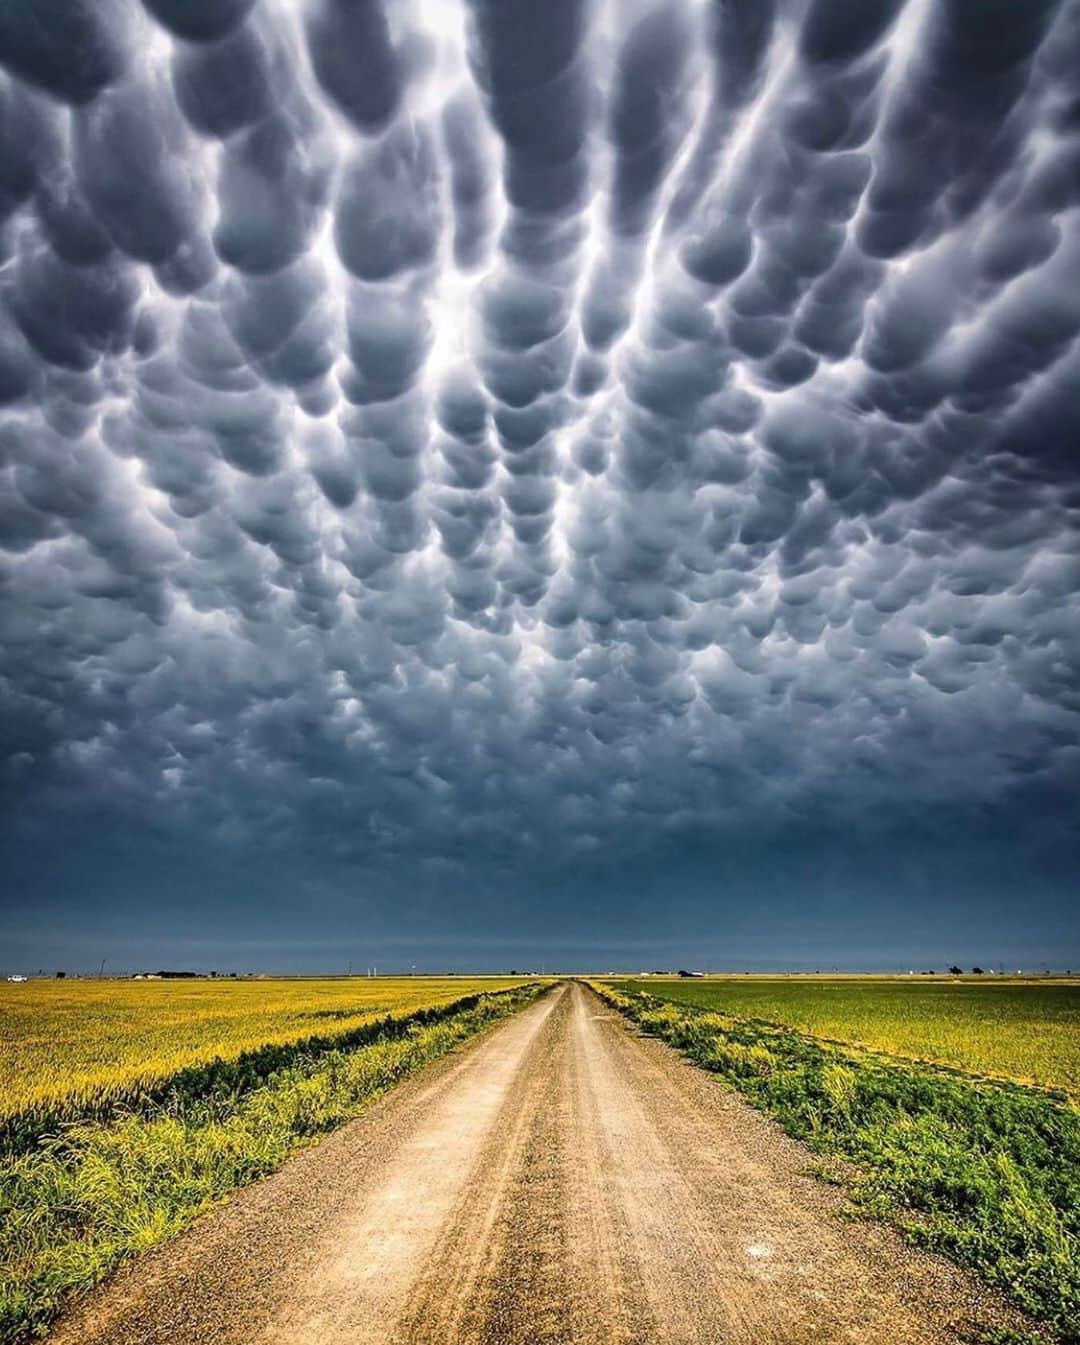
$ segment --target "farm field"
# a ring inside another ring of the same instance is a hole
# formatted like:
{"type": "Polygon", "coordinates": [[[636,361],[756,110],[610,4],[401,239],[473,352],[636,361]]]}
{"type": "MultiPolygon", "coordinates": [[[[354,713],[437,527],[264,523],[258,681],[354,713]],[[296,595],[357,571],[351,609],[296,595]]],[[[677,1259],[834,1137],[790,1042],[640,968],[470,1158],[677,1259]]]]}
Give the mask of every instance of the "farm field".
{"type": "Polygon", "coordinates": [[[6,1070],[15,1054],[36,1088],[20,1078],[0,1133],[0,1343],[22,1341],[41,1331],[72,1291],[92,1286],[127,1257],[167,1240],[232,1192],[275,1170],[293,1150],[340,1126],[410,1074],[532,1000],[540,985],[480,978],[431,981],[409,978],[395,981],[271,982],[30,983],[5,989],[6,1070]],[[110,1053],[118,1063],[102,1068],[110,1053]]]}
{"type": "Polygon", "coordinates": [[[1013,985],[940,987],[870,981],[751,983],[648,980],[593,984],[601,996],[645,1031],[664,1040],[778,1121],[785,1130],[827,1160],[842,1160],[841,1170],[822,1166],[818,1174],[845,1187],[856,1210],[892,1221],[911,1242],[945,1253],[1004,1291],[1066,1341],[1080,1343],[1080,1110],[1063,1094],[987,1075],[1011,1068],[1024,1077],[1034,1072],[1022,1044],[1037,1025],[1045,1079],[1066,1083],[1076,1048],[1071,986],[1013,985]],[[917,1039],[939,1058],[969,1041],[982,1070],[967,1072],[907,1055],[917,1039]],[[910,996],[911,1034],[905,1034],[905,996],[910,996]],[[880,1004],[881,1021],[868,1016],[880,1004]]]}
{"type": "Polygon", "coordinates": [[[779,1023],[813,1035],[972,1072],[1061,1091],[1074,1098],[1080,1097],[1080,982],[937,980],[897,978],[840,978],[718,977],[701,980],[646,978],[612,982],[617,987],[644,992],[652,996],[728,1014],[779,1023]]]}
{"type": "Polygon", "coordinates": [[[444,1004],[480,991],[495,991],[517,983],[514,979],[405,977],[295,980],[35,980],[22,984],[0,983],[0,1133],[20,1115],[76,1116],[95,1106],[139,1094],[179,1072],[218,1058],[233,1060],[245,1051],[347,1032],[381,1017],[444,1004]]]}

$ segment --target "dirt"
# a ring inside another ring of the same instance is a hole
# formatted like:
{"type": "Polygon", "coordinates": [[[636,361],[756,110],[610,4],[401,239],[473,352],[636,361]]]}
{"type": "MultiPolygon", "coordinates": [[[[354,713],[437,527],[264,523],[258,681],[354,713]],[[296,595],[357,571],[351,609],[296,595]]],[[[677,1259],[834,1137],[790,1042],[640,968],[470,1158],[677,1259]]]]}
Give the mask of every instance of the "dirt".
{"type": "Polygon", "coordinates": [[[688,1345],[765,1345],[783,1342],[871,1342],[876,1345],[970,1341],[992,1326],[1023,1326],[1022,1318],[973,1278],[940,1258],[910,1249],[887,1227],[844,1218],[844,1193],[810,1175],[811,1155],[720,1084],[653,1039],[642,1037],[584,986],[571,983],[402,1085],[359,1119],[295,1158],[277,1175],[243,1192],[174,1243],[132,1264],[70,1311],[52,1335],[59,1345],[195,1345],[258,1342],[267,1345],[688,1345]]]}

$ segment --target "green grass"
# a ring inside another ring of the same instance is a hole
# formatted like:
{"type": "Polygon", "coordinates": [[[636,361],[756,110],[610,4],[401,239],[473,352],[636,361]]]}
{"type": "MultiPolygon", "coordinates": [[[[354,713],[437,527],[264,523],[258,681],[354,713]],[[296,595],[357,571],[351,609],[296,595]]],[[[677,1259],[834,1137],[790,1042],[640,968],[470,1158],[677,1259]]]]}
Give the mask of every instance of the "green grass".
{"type": "Polygon", "coordinates": [[[127,1257],[169,1239],[233,1191],[275,1170],[289,1153],[354,1116],[405,1076],[536,997],[539,986],[522,986],[356,1027],[346,1033],[263,1047],[230,1061],[209,1062],[181,1072],[127,1116],[69,1122],[53,1135],[22,1133],[22,1142],[0,1159],[0,1343],[12,1345],[42,1333],[70,1294],[96,1284],[127,1257]]]}
{"type": "Polygon", "coordinates": [[[988,1076],[1038,1085],[1080,1098],[1080,982],[1053,983],[986,980],[851,978],[782,978],[734,977],[702,980],[636,980],[616,983],[663,998],[725,1013],[785,1024],[807,1033],[988,1076]]]}
{"type": "Polygon", "coordinates": [[[644,1029],[671,1043],[699,1065],[719,1075],[816,1152],[848,1160],[852,1165],[851,1197],[863,1213],[892,1219],[911,1241],[948,1254],[1012,1296],[1027,1312],[1049,1324],[1063,1342],[1080,1342],[1080,1114],[1073,1106],[1021,1085],[969,1078],[928,1065],[825,1041],[784,1026],[709,1011],[706,1007],[659,999],[632,987],[597,984],[598,991],[644,1029]]]}

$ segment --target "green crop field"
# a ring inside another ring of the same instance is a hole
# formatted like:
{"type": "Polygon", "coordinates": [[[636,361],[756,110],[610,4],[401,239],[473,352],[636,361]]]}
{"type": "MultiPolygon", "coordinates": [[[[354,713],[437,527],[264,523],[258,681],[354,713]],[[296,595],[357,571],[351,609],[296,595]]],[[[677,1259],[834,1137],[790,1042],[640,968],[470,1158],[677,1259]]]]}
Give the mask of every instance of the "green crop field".
{"type": "Polygon", "coordinates": [[[1077,1092],[1077,985],[1040,983],[946,984],[878,979],[749,979],[670,980],[653,978],[594,984],[602,997],[645,1030],[669,1042],[701,1067],[719,1076],[816,1153],[843,1165],[821,1167],[818,1174],[849,1188],[853,1210],[892,1220],[911,1241],[945,1253],[973,1269],[1051,1327],[1057,1340],[1080,1345],[1080,1113],[1072,1097],[1077,1092]]]}
{"type": "Polygon", "coordinates": [[[70,1293],[94,1285],[126,1257],[171,1238],[230,1192],[278,1168],[292,1150],[343,1123],[413,1071],[529,1002],[541,987],[517,980],[400,978],[395,980],[269,981],[34,982],[0,987],[0,1098],[0,1345],[14,1345],[40,1333],[70,1293]]]}
{"type": "Polygon", "coordinates": [[[735,1015],[778,1023],[820,1037],[856,1044],[901,1056],[929,1061],[983,1075],[1038,1085],[1080,1097],[1080,982],[904,978],[833,978],[720,977],[701,980],[636,979],[615,983],[660,998],[735,1015]]]}

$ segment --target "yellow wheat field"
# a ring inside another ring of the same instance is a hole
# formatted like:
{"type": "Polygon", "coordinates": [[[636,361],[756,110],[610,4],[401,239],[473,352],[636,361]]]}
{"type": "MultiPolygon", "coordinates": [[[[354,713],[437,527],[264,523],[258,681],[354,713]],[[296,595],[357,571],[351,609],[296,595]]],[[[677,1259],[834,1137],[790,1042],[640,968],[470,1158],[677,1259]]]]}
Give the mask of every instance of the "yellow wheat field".
{"type": "Polygon", "coordinates": [[[128,981],[97,980],[33,981],[22,984],[0,983],[0,1124],[26,1111],[70,1114],[150,1088],[180,1070],[219,1058],[230,1060],[253,1048],[345,1032],[379,1017],[444,1004],[482,990],[496,990],[519,982],[511,978],[409,978],[380,979],[128,981]]]}

